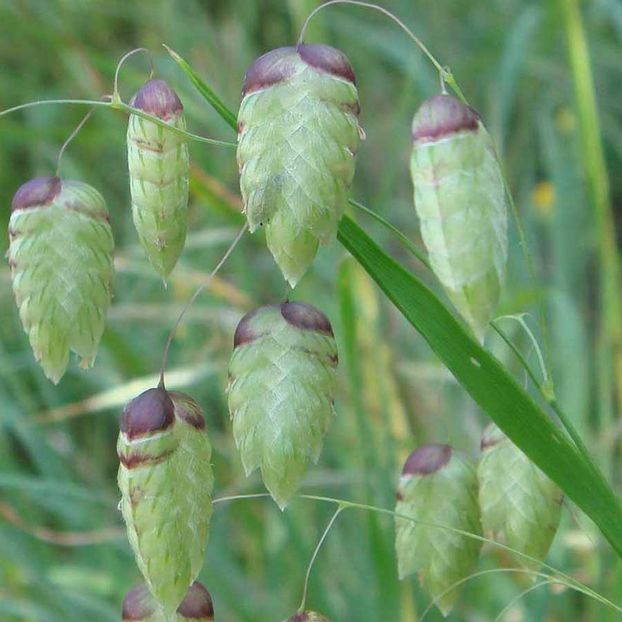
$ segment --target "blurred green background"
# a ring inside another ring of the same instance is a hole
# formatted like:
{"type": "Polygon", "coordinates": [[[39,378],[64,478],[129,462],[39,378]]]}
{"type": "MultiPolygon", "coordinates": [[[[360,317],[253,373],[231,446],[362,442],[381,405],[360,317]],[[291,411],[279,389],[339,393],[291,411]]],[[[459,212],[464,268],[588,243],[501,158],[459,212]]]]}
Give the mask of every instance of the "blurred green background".
{"type": "MultiPolygon", "coordinates": [[[[117,244],[115,297],[95,368],[85,373],[74,363],[58,387],[51,386],[34,361],[14,307],[7,265],[0,272],[0,621],[119,621],[123,595],[139,578],[117,510],[115,445],[119,412],[126,401],[153,383],[166,335],[184,302],[208,274],[242,224],[234,151],[192,144],[191,231],[185,252],[166,291],[145,260],[131,224],[125,150],[125,116],[98,109],[64,156],[62,173],[97,186],[108,200],[117,244]]],[[[507,282],[499,314],[530,312],[527,322],[537,331],[534,306],[541,300],[546,308],[551,357],[558,396],[606,473],[619,489],[620,414],[607,347],[615,338],[601,322],[599,285],[602,269],[598,252],[613,227],[598,228],[589,171],[594,162],[582,146],[561,2],[542,0],[387,0],[383,5],[398,14],[453,71],[469,102],[480,111],[499,148],[534,258],[539,284],[531,285],[513,224],[507,282]]],[[[143,45],[153,51],[158,76],[167,78],[184,100],[190,131],[233,141],[228,126],[208,107],[159,44],[166,43],[183,55],[235,111],[245,70],[261,52],[294,42],[314,0],[179,0],[175,1],[3,0],[0,7],[0,110],[31,100],[64,97],[95,99],[111,91],[115,65],[126,51],[143,45]]],[[[318,466],[310,471],[303,490],[392,508],[401,461],[419,442],[450,442],[475,457],[485,418],[415,333],[337,243],[323,250],[294,295],[321,307],[332,320],[342,353],[337,414],[318,466]]],[[[353,194],[420,244],[408,170],[410,120],[420,101],[439,90],[436,72],[412,43],[386,18],[357,7],[330,7],[314,19],[306,40],[330,43],[346,51],[357,73],[367,140],[360,151],[353,194]]],[[[200,576],[214,597],[217,622],[277,622],[291,615],[299,604],[306,565],[333,509],[330,505],[296,499],[284,514],[268,499],[216,505],[205,568],[200,576]]],[[[259,477],[245,478],[232,441],[224,393],[233,330],[241,315],[256,304],[281,300],[286,290],[259,233],[246,239],[185,319],[170,354],[168,386],[189,391],[203,405],[213,446],[218,496],[262,491],[259,477]]],[[[418,620],[429,601],[413,579],[400,584],[396,577],[392,519],[350,510],[339,517],[312,572],[308,604],[337,622],[418,620]]],[[[586,0],[581,7],[592,59],[611,194],[614,221],[619,224],[622,187],[622,4],[617,0],[586,0]]],[[[513,573],[493,573],[469,580],[451,620],[490,621],[509,605],[503,620],[616,620],[616,614],[575,593],[546,585],[513,602],[532,582],[513,573]]],[[[0,213],[6,227],[13,193],[28,178],[53,173],[59,146],[84,114],[84,107],[42,106],[0,118],[0,213]]],[[[622,601],[621,565],[587,520],[569,506],[549,561],[617,602],[622,601]]],[[[356,218],[382,245],[437,289],[437,285],[381,226],[357,212],[356,218]]],[[[120,89],[126,101],[148,76],[147,58],[135,55],[121,71],[120,89]]],[[[511,566],[513,560],[486,546],[477,570],[511,566]]],[[[503,322],[535,366],[534,350],[517,323],[503,322]]],[[[490,337],[489,346],[526,383],[508,349],[490,337]]],[[[425,619],[441,620],[434,610],[425,619]]]]}

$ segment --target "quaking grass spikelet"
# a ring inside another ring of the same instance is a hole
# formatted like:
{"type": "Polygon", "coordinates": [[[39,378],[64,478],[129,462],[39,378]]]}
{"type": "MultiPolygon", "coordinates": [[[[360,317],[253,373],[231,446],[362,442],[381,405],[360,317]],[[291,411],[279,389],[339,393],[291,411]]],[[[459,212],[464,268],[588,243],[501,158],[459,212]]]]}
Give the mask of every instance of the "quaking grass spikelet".
{"type": "Polygon", "coordinates": [[[211,501],[213,478],[210,461],[211,449],[200,407],[187,395],[167,391],[161,386],[142,393],[127,405],[121,418],[121,429],[117,446],[120,463],[118,482],[122,494],[121,507],[131,545],[138,565],[154,597],[161,607],[164,614],[170,617],[180,604],[202,567],[212,510],[211,501]]]}
{"type": "Polygon", "coordinates": [[[319,244],[329,243],[335,238],[338,222],[344,211],[355,170],[355,158],[359,145],[361,131],[358,123],[359,101],[352,67],[343,53],[328,45],[303,45],[279,48],[262,55],[248,70],[243,89],[243,97],[238,116],[238,158],[241,190],[250,231],[265,225],[267,245],[287,281],[294,287],[307,270],[316,254],[319,244]]]}
{"type": "Polygon", "coordinates": [[[415,207],[420,220],[422,238],[428,251],[432,268],[454,305],[480,340],[496,308],[504,278],[507,253],[507,212],[504,182],[492,141],[476,112],[460,101],[449,95],[439,95],[426,100],[415,114],[412,126],[413,149],[411,162],[415,207]]]}
{"type": "Polygon", "coordinates": [[[247,476],[256,468],[260,468],[264,484],[280,507],[284,508],[297,489],[310,461],[317,462],[327,430],[334,413],[333,403],[336,383],[337,349],[331,326],[325,315],[312,306],[297,302],[289,302],[279,305],[264,306],[249,313],[241,320],[235,332],[234,347],[229,367],[228,404],[233,423],[233,433],[247,476]]]}
{"type": "MultiPolygon", "coordinates": [[[[539,560],[543,560],[548,552],[560,522],[563,496],[561,490],[493,423],[484,430],[481,443],[481,454],[478,467],[479,496],[483,529],[485,534],[504,543],[510,547],[539,560]]],[[[518,557],[520,564],[531,566],[530,562],[518,557]]]]}
{"type": "MultiPolygon", "coordinates": [[[[141,243],[151,264],[162,278],[166,279],[178,260],[184,246],[187,229],[188,192],[189,182],[189,157],[187,144],[182,137],[136,115],[130,115],[127,136],[128,161],[133,220],[141,243]]],[[[164,80],[156,79],[148,82],[138,91],[130,103],[133,107],[158,117],[175,128],[185,129],[183,106],[177,95],[164,80]]]]}
{"type": "Polygon", "coordinates": [[[105,318],[111,297],[113,270],[113,239],[105,200],[97,190],[83,182],[52,177],[40,177],[23,184],[13,198],[9,229],[10,246],[7,254],[15,297],[23,327],[28,336],[35,358],[41,364],[45,375],[56,384],[66,372],[70,350],[81,356],[80,366],[84,368],[92,366],[105,325],[105,318]]]}
{"type": "Polygon", "coordinates": [[[422,586],[435,600],[438,607],[445,616],[451,611],[460,589],[454,589],[443,595],[444,591],[471,572],[478,558],[482,542],[451,530],[455,529],[481,536],[480,512],[478,504],[476,471],[470,461],[456,452],[448,445],[432,445],[419,446],[409,457],[404,464],[397,495],[396,512],[423,522],[419,523],[400,517],[396,517],[396,549],[400,580],[416,572],[422,586]],[[424,524],[431,523],[450,528],[446,529],[424,524]]]}

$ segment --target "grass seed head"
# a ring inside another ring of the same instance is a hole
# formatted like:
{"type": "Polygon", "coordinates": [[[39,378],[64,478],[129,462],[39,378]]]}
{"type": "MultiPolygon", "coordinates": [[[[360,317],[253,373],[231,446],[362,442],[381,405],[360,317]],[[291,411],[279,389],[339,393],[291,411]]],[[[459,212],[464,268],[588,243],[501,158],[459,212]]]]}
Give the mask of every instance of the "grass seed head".
{"type": "Polygon", "coordinates": [[[85,183],[53,177],[38,177],[23,184],[14,195],[9,223],[9,249],[7,254],[15,297],[23,327],[28,336],[35,358],[41,365],[46,376],[55,384],[61,379],[67,368],[70,350],[81,356],[81,367],[92,367],[105,325],[105,317],[111,298],[113,271],[113,239],[105,200],[97,190],[85,183]]]}
{"type": "MultiPolygon", "coordinates": [[[[151,264],[162,278],[166,279],[177,262],[185,243],[187,228],[188,191],[189,179],[189,157],[187,143],[176,134],[136,115],[130,115],[127,134],[128,163],[133,220],[141,243],[151,264]]],[[[156,116],[175,128],[186,129],[182,103],[177,95],[164,80],[156,79],[148,82],[137,92],[130,103],[135,108],[156,116]]]]}
{"type": "Polygon", "coordinates": [[[247,475],[259,467],[264,483],[279,506],[283,509],[298,488],[310,462],[317,462],[327,430],[334,413],[333,404],[336,380],[337,348],[330,323],[322,312],[310,305],[298,302],[286,303],[261,307],[249,313],[240,322],[234,334],[234,348],[229,367],[228,399],[235,440],[247,475]]]}
{"type": "Polygon", "coordinates": [[[458,590],[452,590],[442,595],[448,588],[471,572],[478,558],[481,542],[450,529],[481,535],[481,529],[477,493],[477,480],[473,466],[470,461],[447,445],[432,444],[419,447],[407,459],[402,470],[397,495],[396,512],[404,516],[396,517],[396,549],[400,579],[417,572],[422,585],[431,596],[437,600],[437,605],[445,616],[449,613],[458,595],[458,590]],[[441,525],[449,529],[435,527],[430,524],[441,525]]]}
{"type": "MultiPolygon", "coordinates": [[[[560,522],[563,496],[560,489],[493,423],[486,427],[482,436],[480,458],[477,471],[479,482],[479,499],[484,533],[490,537],[502,541],[508,546],[538,560],[543,560],[548,552],[560,522]]],[[[519,557],[517,561],[525,566],[533,568],[538,565],[519,557]]]]}
{"type": "Polygon", "coordinates": [[[359,103],[353,70],[346,56],[329,45],[302,45],[275,49],[257,59],[246,74],[238,120],[238,162],[240,170],[240,183],[247,219],[251,233],[265,225],[268,247],[286,279],[293,287],[305,273],[316,254],[319,244],[331,242],[335,237],[338,222],[345,209],[354,172],[361,131],[358,123],[359,103]]]}
{"type": "Polygon", "coordinates": [[[429,255],[432,268],[454,305],[480,340],[496,308],[504,278],[507,253],[507,212],[504,181],[491,139],[483,125],[477,112],[454,97],[447,95],[437,95],[425,101],[415,114],[412,126],[413,148],[411,162],[415,206],[420,220],[421,233],[429,255]]]}
{"type": "Polygon", "coordinates": [[[211,464],[211,447],[207,436],[203,414],[198,404],[190,396],[158,387],[146,391],[129,403],[122,416],[117,449],[120,463],[118,481],[121,494],[121,509],[127,528],[128,537],[138,565],[155,600],[166,616],[172,616],[184,598],[191,597],[184,611],[190,612],[192,604],[198,602],[201,590],[196,588],[186,595],[188,587],[196,578],[202,566],[208,538],[212,506],[213,475],[211,464]]]}

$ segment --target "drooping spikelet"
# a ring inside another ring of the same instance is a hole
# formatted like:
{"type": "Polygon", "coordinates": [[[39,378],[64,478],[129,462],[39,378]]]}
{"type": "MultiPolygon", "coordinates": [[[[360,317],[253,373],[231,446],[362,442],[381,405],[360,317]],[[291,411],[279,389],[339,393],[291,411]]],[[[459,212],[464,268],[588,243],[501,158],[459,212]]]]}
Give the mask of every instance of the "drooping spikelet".
{"type": "MultiPolygon", "coordinates": [[[[189,177],[189,161],[188,148],[184,138],[136,115],[130,115],[127,136],[128,161],[133,220],[142,245],[154,269],[165,279],[174,267],[183,249],[186,237],[189,177]]],[[[155,116],[177,129],[186,129],[182,102],[164,80],[156,79],[148,82],[137,92],[131,102],[133,107],[155,116]]]]}
{"type": "Polygon", "coordinates": [[[421,584],[432,597],[436,599],[436,604],[445,616],[450,612],[459,592],[458,588],[443,593],[471,572],[477,560],[481,546],[479,540],[450,530],[454,529],[481,536],[480,514],[478,504],[476,472],[470,461],[457,453],[449,445],[424,445],[414,451],[405,462],[399,484],[395,512],[423,522],[419,523],[401,517],[396,518],[396,549],[400,580],[417,571],[421,584]],[[451,528],[443,529],[422,523],[432,523],[451,528]]]}
{"type": "MultiPolygon", "coordinates": [[[[214,622],[214,610],[211,596],[205,587],[200,582],[194,582],[190,587],[185,597],[179,606],[175,614],[171,619],[177,622],[214,622]]],[[[141,584],[128,592],[123,603],[122,622],[166,622],[163,618],[160,608],[145,584],[141,584]]]]}
{"type": "Polygon", "coordinates": [[[310,461],[317,462],[324,438],[334,412],[333,403],[336,382],[337,350],[331,326],[325,315],[312,306],[297,302],[287,302],[280,305],[264,306],[246,315],[240,322],[235,332],[234,347],[229,367],[228,399],[235,440],[247,475],[259,466],[266,487],[280,507],[284,508],[297,489],[310,461]]]}
{"type": "MultiPolygon", "coordinates": [[[[544,560],[559,526],[563,496],[561,490],[493,423],[484,430],[481,443],[481,455],[478,466],[479,496],[483,529],[485,534],[504,543],[508,546],[536,559],[544,560]]],[[[527,566],[532,565],[519,557],[517,561],[527,566]]]]}
{"type": "Polygon", "coordinates": [[[111,297],[113,270],[112,254],[114,245],[107,207],[101,193],[81,181],[63,180],[57,177],[40,177],[23,184],[13,198],[9,229],[10,246],[8,252],[13,288],[22,324],[29,338],[34,355],[51,381],[57,383],[65,373],[71,351],[79,354],[83,368],[92,366],[105,325],[105,318],[111,297]]]}
{"type": "Polygon", "coordinates": [[[131,545],[138,565],[152,593],[165,615],[172,616],[202,567],[212,509],[211,500],[213,477],[210,461],[211,449],[200,407],[187,395],[166,391],[162,386],[144,392],[127,405],[122,415],[117,449],[120,462],[118,481],[122,495],[121,507],[131,545]]]}
{"type": "Polygon", "coordinates": [[[249,228],[253,233],[261,224],[266,227],[267,245],[287,281],[294,287],[315,257],[319,243],[326,244],[335,238],[337,226],[345,208],[355,169],[355,158],[359,144],[361,131],[358,124],[359,102],[352,67],[343,53],[329,46],[301,44],[295,47],[278,48],[263,55],[248,69],[243,89],[243,98],[238,117],[239,136],[238,161],[241,176],[240,183],[249,228]]]}
{"type": "Polygon", "coordinates": [[[474,110],[449,95],[438,95],[425,101],[415,114],[412,126],[413,148],[411,166],[416,210],[419,217],[422,237],[428,251],[432,268],[454,305],[480,340],[495,310],[504,278],[507,253],[507,211],[503,178],[491,138],[474,110]]]}

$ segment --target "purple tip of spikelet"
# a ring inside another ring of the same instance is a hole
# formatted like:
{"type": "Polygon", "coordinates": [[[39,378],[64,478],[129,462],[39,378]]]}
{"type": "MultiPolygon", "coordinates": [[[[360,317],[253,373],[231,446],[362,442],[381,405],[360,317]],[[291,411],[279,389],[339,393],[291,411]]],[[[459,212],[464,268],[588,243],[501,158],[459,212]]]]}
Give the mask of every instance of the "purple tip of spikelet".
{"type": "Polygon", "coordinates": [[[120,429],[130,439],[154,432],[166,429],[174,423],[174,405],[168,394],[164,388],[159,387],[145,391],[127,404],[121,416],[120,423],[120,429]]]}
{"type": "Polygon", "coordinates": [[[142,584],[135,587],[128,592],[123,603],[122,614],[122,618],[123,622],[138,622],[146,619],[153,615],[156,609],[154,601],[146,585],[142,584]]]}
{"type": "Polygon", "coordinates": [[[480,449],[482,452],[493,447],[503,441],[508,439],[507,437],[493,422],[485,427],[482,436],[480,444],[480,449]]]}
{"type": "Polygon", "coordinates": [[[295,72],[300,59],[319,72],[330,74],[356,84],[355,74],[347,57],[340,51],[330,46],[319,44],[301,44],[297,46],[282,47],[272,50],[258,58],[249,69],[246,74],[242,92],[243,96],[289,79],[295,72]]]}
{"type": "Polygon", "coordinates": [[[190,588],[186,596],[178,608],[176,613],[190,620],[194,620],[202,622],[211,622],[214,618],[214,611],[212,598],[208,591],[203,585],[198,582],[194,582],[190,588]]]}
{"type": "Polygon", "coordinates": [[[60,193],[62,182],[58,177],[39,177],[28,181],[19,188],[13,197],[11,209],[15,211],[35,207],[39,207],[51,204],[55,198],[60,193]]]}
{"type": "Polygon", "coordinates": [[[430,444],[419,447],[409,455],[403,466],[402,475],[412,476],[413,475],[428,475],[437,472],[448,463],[451,458],[452,453],[452,449],[449,445],[443,444],[430,444]]]}
{"type": "Polygon", "coordinates": [[[291,325],[300,329],[320,332],[333,337],[333,331],[329,319],[320,311],[311,305],[300,302],[287,302],[280,305],[281,316],[291,325]]]}
{"type": "Polygon", "coordinates": [[[195,400],[185,393],[174,391],[170,391],[168,394],[174,405],[176,418],[177,417],[196,429],[200,430],[204,430],[206,426],[204,416],[200,406],[195,400]]]}
{"type": "Polygon", "coordinates": [[[149,81],[141,87],[132,100],[131,105],[136,108],[165,120],[169,119],[182,113],[183,111],[183,104],[175,92],[163,79],[154,79],[149,81]]]}
{"type": "Polygon", "coordinates": [[[480,115],[473,109],[459,100],[449,95],[436,95],[424,101],[415,114],[412,125],[412,137],[414,142],[426,142],[438,139],[457,132],[478,130],[480,115]]]}
{"type": "MultiPolygon", "coordinates": [[[[188,620],[199,622],[212,622],[214,618],[214,612],[212,599],[207,589],[198,582],[194,582],[190,587],[184,599],[177,609],[177,614],[188,620]]],[[[124,600],[122,611],[122,622],[141,622],[151,618],[156,612],[157,607],[154,599],[145,584],[141,584],[129,591],[124,600]]]]}

